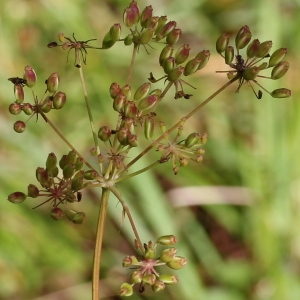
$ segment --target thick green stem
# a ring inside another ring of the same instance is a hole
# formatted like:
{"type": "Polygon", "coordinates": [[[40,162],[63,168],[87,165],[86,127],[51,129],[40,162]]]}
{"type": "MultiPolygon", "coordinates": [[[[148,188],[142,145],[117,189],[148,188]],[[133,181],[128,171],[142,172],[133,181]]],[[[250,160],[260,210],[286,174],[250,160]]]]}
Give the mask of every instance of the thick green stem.
{"type": "Polygon", "coordinates": [[[197,112],[204,106],[213,99],[235,81],[239,78],[234,77],[234,78],[229,81],[214,93],[209,97],[201,103],[194,109],[168,130],[161,136],[150,144],[145,150],[135,157],[132,161],[127,164],[124,168],[127,169],[135,163],[162,140],[167,136],[173,131],[175,130],[197,112]]]}
{"type": "Polygon", "coordinates": [[[100,290],[99,286],[101,259],[102,247],[104,232],[105,222],[107,211],[107,207],[109,198],[110,190],[106,188],[103,188],[102,191],[101,201],[99,211],[98,221],[97,228],[95,245],[94,254],[93,268],[92,285],[92,300],[99,300],[100,298],[100,290]]]}

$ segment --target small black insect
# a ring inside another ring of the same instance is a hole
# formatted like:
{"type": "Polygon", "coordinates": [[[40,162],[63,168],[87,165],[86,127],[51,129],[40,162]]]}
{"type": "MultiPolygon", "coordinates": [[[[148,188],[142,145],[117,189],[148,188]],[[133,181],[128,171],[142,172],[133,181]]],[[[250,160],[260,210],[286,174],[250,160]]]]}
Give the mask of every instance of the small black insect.
{"type": "Polygon", "coordinates": [[[18,85],[18,84],[22,86],[26,85],[27,81],[27,80],[22,78],[16,77],[11,77],[13,78],[8,78],[8,80],[12,82],[14,85],[18,85]]]}

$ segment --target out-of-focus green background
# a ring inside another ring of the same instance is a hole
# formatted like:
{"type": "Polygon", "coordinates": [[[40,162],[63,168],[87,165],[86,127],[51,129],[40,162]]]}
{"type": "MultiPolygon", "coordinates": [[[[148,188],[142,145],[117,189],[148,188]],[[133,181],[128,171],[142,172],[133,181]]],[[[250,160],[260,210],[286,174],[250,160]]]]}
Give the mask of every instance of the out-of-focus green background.
{"type": "MultiPolygon", "coordinates": [[[[157,294],[147,291],[143,294],[136,294],[131,299],[174,299],[239,300],[300,299],[300,162],[299,51],[300,43],[299,10],[300,2],[296,0],[274,0],[256,1],[216,0],[209,1],[196,0],[138,1],[141,9],[151,3],[155,15],[167,15],[169,20],[175,20],[184,34],[178,45],[189,43],[194,54],[207,48],[213,53],[207,67],[189,79],[189,83],[196,86],[197,90],[186,87],[186,92],[195,95],[189,100],[174,100],[171,93],[161,105],[159,118],[171,125],[226,82],[226,76],[215,71],[228,69],[215,51],[215,41],[221,33],[228,32],[233,34],[246,24],[251,28],[254,38],[273,41],[273,50],[287,46],[290,69],[284,78],[277,81],[260,80],[269,91],[283,86],[292,90],[292,97],[288,99],[274,99],[265,93],[261,100],[256,99],[251,89],[245,85],[238,94],[235,87],[230,87],[196,115],[185,127],[187,133],[195,131],[207,132],[209,136],[204,162],[200,165],[191,163],[174,177],[171,164],[162,164],[156,170],[137,177],[121,185],[123,195],[130,206],[144,242],[164,234],[175,233],[179,239],[178,254],[187,257],[189,261],[187,267],[178,273],[180,283],[157,294]]],[[[23,299],[50,300],[55,299],[90,299],[90,288],[93,248],[100,191],[85,192],[82,201],[75,208],[87,212],[87,221],[79,226],[66,221],[56,222],[49,217],[49,204],[32,210],[39,200],[31,199],[20,205],[15,205],[7,201],[7,195],[16,190],[26,191],[28,183],[35,183],[35,168],[44,165],[48,153],[53,151],[59,156],[69,151],[42,119],[37,122],[31,119],[24,134],[16,134],[11,127],[15,121],[25,117],[9,115],[8,106],[14,101],[13,86],[6,78],[17,76],[21,77],[25,65],[30,65],[37,71],[38,83],[35,89],[37,95],[41,97],[45,89],[43,82],[53,71],[61,75],[60,89],[67,94],[67,105],[63,110],[49,113],[49,117],[84,156],[88,157],[89,150],[93,145],[77,70],[73,65],[73,52],[66,63],[67,52],[60,49],[47,49],[47,43],[56,40],[59,31],[70,37],[74,32],[79,40],[98,39],[90,45],[99,46],[103,37],[113,23],[122,23],[122,11],[130,1],[42,0],[2,0],[0,4],[0,122],[1,126],[0,145],[0,300],[23,299]]],[[[97,127],[114,124],[115,113],[111,114],[112,102],[108,94],[108,87],[113,81],[124,85],[131,52],[121,43],[107,51],[89,50],[84,72],[95,121],[97,127]]],[[[107,221],[102,274],[103,299],[118,299],[116,295],[119,285],[127,279],[128,271],[121,267],[122,257],[133,252],[132,248],[133,235],[127,223],[121,228],[121,207],[113,197],[109,204],[110,216],[107,221]]],[[[161,73],[157,65],[158,50],[149,48],[150,56],[141,47],[133,77],[133,90],[146,81],[149,72],[161,73]]],[[[158,159],[158,154],[154,151],[137,165],[142,167],[158,159]]],[[[25,89],[27,102],[32,101],[29,91],[25,89]]]]}

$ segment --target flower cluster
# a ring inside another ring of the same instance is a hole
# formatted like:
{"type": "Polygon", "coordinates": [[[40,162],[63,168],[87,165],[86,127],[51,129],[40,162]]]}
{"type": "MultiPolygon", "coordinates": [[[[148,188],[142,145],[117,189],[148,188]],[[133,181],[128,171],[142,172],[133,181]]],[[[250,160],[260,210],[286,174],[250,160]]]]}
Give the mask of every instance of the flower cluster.
{"type": "Polygon", "coordinates": [[[187,259],[181,256],[177,256],[177,248],[172,247],[162,250],[158,256],[156,253],[156,248],[158,244],[170,246],[175,244],[178,241],[174,235],[166,235],[158,238],[155,244],[151,241],[144,245],[144,252],[141,258],[134,256],[126,256],[123,261],[123,267],[129,267],[135,270],[130,273],[131,283],[126,282],[122,284],[119,291],[119,295],[124,296],[131,296],[133,293],[133,287],[135,284],[139,284],[139,291],[143,293],[146,285],[150,286],[154,292],[158,292],[164,289],[166,284],[174,284],[178,282],[178,277],[172,274],[160,274],[156,269],[156,267],[166,266],[174,270],[178,270],[184,267],[187,263],[187,259]]]}
{"type": "Polygon", "coordinates": [[[14,115],[17,115],[23,112],[27,115],[29,115],[29,119],[25,122],[19,120],[14,123],[14,130],[19,133],[25,132],[26,126],[26,122],[34,116],[40,114],[47,121],[45,114],[49,112],[53,109],[59,110],[65,105],[66,101],[66,93],[59,91],[58,93],[57,91],[59,83],[59,77],[58,73],[52,73],[49,77],[45,82],[47,87],[44,95],[40,101],[38,100],[33,91],[33,88],[37,80],[36,74],[34,70],[31,66],[26,66],[24,70],[23,78],[15,77],[7,79],[14,84],[14,89],[15,101],[9,105],[9,112],[14,115]],[[33,97],[33,103],[24,103],[24,85],[32,89],[33,97]]]}
{"type": "Polygon", "coordinates": [[[254,83],[275,98],[286,98],[291,96],[291,90],[284,88],[277,89],[271,92],[268,91],[257,82],[256,78],[266,78],[276,80],[284,76],[289,68],[289,63],[283,59],[287,53],[287,48],[278,48],[271,56],[270,53],[272,45],[272,41],[267,41],[261,42],[257,39],[251,40],[252,34],[248,26],[246,25],[240,29],[235,38],[236,56],[234,51],[234,47],[229,45],[230,36],[225,33],[219,37],[216,43],[216,50],[224,59],[226,64],[230,66],[233,70],[225,71],[216,71],[219,72],[226,72],[229,79],[235,79],[239,81],[239,85],[237,91],[238,92],[243,83],[246,82],[252,89],[259,100],[262,96],[262,91],[260,90],[256,93],[251,83],[254,83]],[[268,77],[260,75],[260,72],[272,67],[271,76],[268,77]],[[246,47],[246,59],[240,54],[240,50],[246,47]],[[267,58],[269,62],[262,61],[267,58]]]}
{"type": "Polygon", "coordinates": [[[52,203],[51,217],[55,220],[59,220],[63,218],[64,215],[74,223],[81,224],[85,219],[85,212],[76,212],[75,210],[66,208],[68,203],[71,203],[81,201],[82,195],[80,190],[88,185],[90,181],[96,179],[99,175],[97,172],[91,169],[86,171],[82,170],[84,163],[83,159],[77,156],[76,152],[71,151],[67,154],[63,155],[59,161],[54,153],[50,153],[47,158],[45,167],[38,167],[36,170],[36,177],[42,188],[38,188],[35,184],[29,184],[28,187],[27,195],[22,192],[14,192],[8,196],[8,200],[16,204],[23,202],[27,197],[34,198],[47,198],[43,202],[37,205],[36,207],[48,202],[52,203]],[[64,209],[60,208],[64,205],[64,209]]]}

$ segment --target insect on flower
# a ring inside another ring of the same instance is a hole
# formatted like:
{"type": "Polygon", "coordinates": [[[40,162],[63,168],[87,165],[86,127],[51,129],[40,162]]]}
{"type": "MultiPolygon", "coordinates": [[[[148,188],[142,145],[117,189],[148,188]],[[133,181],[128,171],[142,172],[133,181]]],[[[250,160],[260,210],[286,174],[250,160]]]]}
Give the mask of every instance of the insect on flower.
{"type": "Polygon", "coordinates": [[[9,82],[10,81],[15,85],[21,85],[22,87],[26,85],[27,81],[27,80],[22,78],[16,77],[11,77],[13,78],[8,78],[9,82]]]}

